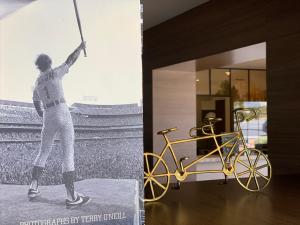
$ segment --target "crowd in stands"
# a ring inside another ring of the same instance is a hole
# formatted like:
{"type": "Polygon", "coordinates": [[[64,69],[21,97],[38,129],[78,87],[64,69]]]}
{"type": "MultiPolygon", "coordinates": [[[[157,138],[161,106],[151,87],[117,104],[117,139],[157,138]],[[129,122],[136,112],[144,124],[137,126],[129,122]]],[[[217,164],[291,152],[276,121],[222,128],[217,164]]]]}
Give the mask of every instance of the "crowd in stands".
{"type": "Polygon", "coordinates": [[[17,123],[42,123],[42,121],[36,113],[34,109],[35,108],[29,107],[16,106],[8,105],[1,105],[0,103],[0,122],[3,123],[12,123],[10,122],[17,123]]]}
{"type": "MultiPolygon", "coordinates": [[[[142,136],[142,113],[136,114],[117,115],[85,116],[72,111],[72,115],[75,127],[75,160],[77,180],[96,178],[135,178],[141,174],[143,145],[142,136]],[[136,127],[133,129],[108,129],[109,126],[113,127],[132,126],[136,127]],[[110,137],[136,137],[127,139],[97,139],[97,138],[110,137]],[[98,130],[94,128],[90,130],[86,128],[90,126],[99,126],[98,130]],[[80,140],[84,138],[90,138],[90,140],[80,140]]],[[[32,130],[28,129],[24,130],[11,128],[11,129],[0,130],[0,184],[20,184],[24,185],[29,184],[31,176],[32,163],[38,152],[40,145],[40,136],[42,121],[38,116],[33,108],[28,106],[12,105],[4,105],[0,104],[0,126],[10,127],[6,123],[13,123],[22,128],[35,127],[32,130]],[[22,142],[9,142],[9,140],[15,141],[19,140],[22,142]]],[[[41,185],[50,185],[61,184],[62,180],[61,162],[62,158],[62,152],[60,142],[55,142],[53,146],[52,152],[48,160],[44,175],[41,180],[41,185]]],[[[143,179],[141,175],[141,183],[143,179]]]]}
{"type": "Polygon", "coordinates": [[[24,141],[35,140],[40,140],[40,132],[23,132],[7,131],[5,132],[1,131],[0,134],[0,142],[3,141],[20,140],[24,141]]]}
{"type": "MultiPolygon", "coordinates": [[[[81,131],[76,129],[75,130],[75,141],[78,141],[82,139],[96,139],[113,138],[138,137],[142,137],[143,133],[142,129],[132,129],[128,128],[130,129],[113,130],[109,129],[99,130],[92,130],[94,131],[86,130],[81,131]]],[[[0,142],[26,142],[24,143],[31,142],[40,142],[41,136],[41,132],[42,131],[38,130],[34,132],[27,131],[23,132],[9,131],[5,131],[7,132],[0,131],[0,142]]],[[[59,140],[59,138],[58,133],[55,138],[55,140],[59,140]]]]}
{"type": "MultiPolygon", "coordinates": [[[[100,141],[98,140],[92,140],[77,142],[75,144],[75,164],[77,176],[77,180],[81,180],[95,178],[115,178],[134,179],[141,175],[142,164],[143,160],[142,157],[143,147],[142,138],[137,139],[113,140],[109,139],[100,141]]],[[[0,181],[1,184],[17,184],[26,185],[30,183],[32,164],[37,154],[39,147],[39,143],[7,144],[2,143],[0,146],[0,174],[1,172],[0,181]]],[[[62,180],[62,172],[61,168],[62,162],[62,153],[59,143],[54,143],[52,151],[47,162],[46,169],[41,181],[41,185],[52,185],[61,184],[62,180]]]]}
{"type": "MultiPolygon", "coordinates": [[[[125,114],[111,115],[109,114],[105,115],[101,114],[98,116],[93,115],[93,116],[84,115],[77,113],[75,109],[72,113],[71,111],[74,125],[85,126],[118,126],[137,125],[141,125],[143,122],[142,116],[142,112],[135,114],[125,114]]],[[[38,124],[42,124],[42,119],[39,117],[34,108],[30,107],[15,106],[7,105],[0,105],[0,123],[11,123],[38,124]]]]}

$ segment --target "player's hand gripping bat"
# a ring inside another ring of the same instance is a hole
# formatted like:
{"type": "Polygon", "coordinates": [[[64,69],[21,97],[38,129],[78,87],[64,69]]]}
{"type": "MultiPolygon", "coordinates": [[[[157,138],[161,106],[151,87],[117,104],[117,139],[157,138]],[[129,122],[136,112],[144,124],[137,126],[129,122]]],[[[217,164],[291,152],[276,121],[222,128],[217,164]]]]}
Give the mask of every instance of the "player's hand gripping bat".
{"type": "MultiPolygon", "coordinates": [[[[80,34],[81,38],[81,41],[84,42],[85,42],[83,36],[82,30],[81,23],[78,10],[77,4],[76,0],[73,0],[75,10],[77,21],[80,34]]],[[[84,56],[87,57],[86,49],[84,47],[83,52],[84,50],[84,56]]]]}

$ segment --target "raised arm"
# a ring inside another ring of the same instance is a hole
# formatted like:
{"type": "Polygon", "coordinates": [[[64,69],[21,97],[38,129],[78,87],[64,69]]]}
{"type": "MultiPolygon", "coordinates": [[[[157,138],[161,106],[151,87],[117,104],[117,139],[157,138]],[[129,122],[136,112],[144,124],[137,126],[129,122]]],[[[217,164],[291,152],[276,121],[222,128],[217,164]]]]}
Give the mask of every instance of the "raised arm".
{"type": "Polygon", "coordinates": [[[78,58],[80,54],[81,50],[85,49],[85,42],[82,42],[68,57],[65,63],[69,66],[69,67],[73,65],[78,58]]]}

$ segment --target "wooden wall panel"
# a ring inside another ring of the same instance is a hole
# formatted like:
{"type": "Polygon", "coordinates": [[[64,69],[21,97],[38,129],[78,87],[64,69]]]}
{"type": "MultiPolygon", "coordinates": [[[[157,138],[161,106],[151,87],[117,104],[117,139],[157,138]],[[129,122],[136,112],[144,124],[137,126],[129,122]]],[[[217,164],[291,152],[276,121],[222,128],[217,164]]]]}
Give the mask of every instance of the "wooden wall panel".
{"type": "Polygon", "coordinates": [[[145,31],[144,36],[144,59],[154,67],[158,67],[172,64],[213,54],[257,43],[262,42],[265,35],[265,23],[266,13],[264,9],[267,5],[265,1],[259,0],[236,1],[228,0],[219,0],[215,1],[211,1],[190,11],[149,30],[145,31]]]}
{"type": "Polygon", "coordinates": [[[297,33],[300,31],[300,24],[299,20],[300,16],[300,1],[294,0],[288,0],[284,1],[278,0],[270,0],[267,5],[266,12],[267,12],[266,25],[267,35],[266,39],[269,40],[277,39],[283,37],[297,33]]]}
{"type": "Polygon", "coordinates": [[[275,174],[285,173],[300,172],[300,147],[296,146],[300,144],[300,34],[300,0],[243,0],[213,0],[209,2],[144,32],[144,53],[143,57],[144,69],[144,95],[145,149],[152,149],[152,70],[156,68],[210,55],[262,42],[267,42],[267,56],[268,116],[269,146],[275,174]]]}
{"type": "Polygon", "coordinates": [[[269,146],[272,153],[272,161],[274,165],[274,169],[275,173],[300,173],[300,89],[300,31],[298,34],[288,36],[268,42],[268,60],[267,58],[268,72],[269,76],[267,82],[269,107],[268,118],[268,124],[269,146]]]}

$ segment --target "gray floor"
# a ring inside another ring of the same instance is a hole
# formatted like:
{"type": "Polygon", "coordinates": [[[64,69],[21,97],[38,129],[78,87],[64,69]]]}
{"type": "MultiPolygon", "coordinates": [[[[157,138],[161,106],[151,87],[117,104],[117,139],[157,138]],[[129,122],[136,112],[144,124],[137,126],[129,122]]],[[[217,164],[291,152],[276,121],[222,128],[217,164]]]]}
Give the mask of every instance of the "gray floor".
{"type": "Polygon", "coordinates": [[[55,220],[59,224],[57,220],[64,218],[68,221],[66,224],[91,225],[139,225],[139,212],[138,183],[135,179],[91,179],[77,182],[75,186],[78,191],[92,197],[92,201],[87,205],[71,210],[65,209],[65,190],[63,185],[47,186],[41,186],[39,190],[43,193],[39,198],[32,202],[28,202],[27,195],[28,187],[21,185],[0,185],[0,217],[1,225],[46,225],[41,222],[37,223],[20,223],[38,220],[55,220]],[[79,218],[78,222],[71,223],[71,217],[75,217],[79,218]],[[85,216],[94,216],[92,217],[83,217],[85,216]]]}

